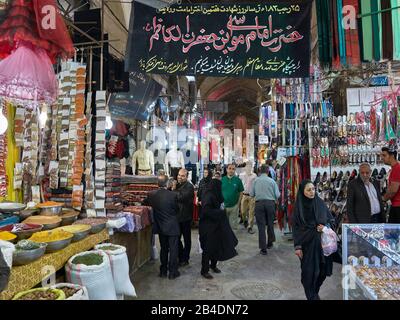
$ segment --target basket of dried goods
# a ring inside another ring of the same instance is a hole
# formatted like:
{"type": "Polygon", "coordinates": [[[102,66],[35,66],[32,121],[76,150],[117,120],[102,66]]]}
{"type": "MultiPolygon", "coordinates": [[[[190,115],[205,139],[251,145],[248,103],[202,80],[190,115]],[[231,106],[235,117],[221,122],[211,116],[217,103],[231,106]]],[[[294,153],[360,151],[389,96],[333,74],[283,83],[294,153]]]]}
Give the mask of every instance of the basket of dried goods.
{"type": "Polygon", "coordinates": [[[42,204],[37,205],[37,208],[41,209],[41,213],[39,214],[46,216],[58,216],[61,214],[62,208],[64,204],[52,201],[47,201],[49,202],[40,203],[42,204]]]}
{"type": "Polygon", "coordinates": [[[63,210],[61,213],[61,220],[62,218],[61,226],[71,225],[72,223],[76,221],[80,213],[80,212],[73,210],[63,210]]]}
{"type": "Polygon", "coordinates": [[[53,288],[61,290],[64,292],[66,298],[64,299],[69,300],[89,300],[88,292],[87,291],[86,287],[77,284],[67,283],[58,283],[51,287],[53,288]]]}
{"type": "Polygon", "coordinates": [[[13,265],[16,266],[25,265],[37,260],[44,255],[46,250],[47,244],[45,243],[39,243],[28,240],[21,240],[16,244],[15,249],[16,249],[13,254],[13,265]]]}
{"type": "Polygon", "coordinates": [[[105,229],[108,219],[106,218],[85,218],[87,219],[78,220],[72,224],[83,224],[90,225],[91,227],[91,231],[89,232],[93,233],[91,234],[98,233],[104,229],[105,229]]]}
{"type": "Polygon", "coordinates": [[[65,300],[65,295],[63,291],[58,289],[50,288],[34,288],[36,289],[32,289],[25,291],[21,292],[15,295],[12,300],[65,300]]]}
{"type": "Polygon", "coordinates": [[[31,237],[33,233],[41,231],[44,225],[36,224],[20,223],[16,223],[16,224],[4,226],[5,227],[0,228],[0,232],[3,231],[8,231],[16,235],[18,240],[22,240],[31,237]]]}
{"type": "Polygon", "coordinates": [[[43,225],[43,230],[48,230],[53,229],[59,226],[60,226],[62,220],[60,217],[56,216],[45,216],[39,215],[37,216],[32,216],[24,220],[23,223],[38,224],[43,225]]]}
{"type": "Polygon", "coordinates": [[[8,231],[0,231],[0,240],[7,241],[14,243],[16,241],[17,237],[16,235],[8,231]]]}
{"type": "Polygon", "coordinates": [[[81,240],[88,236],[89,232],[90,234],[91,226],[84,224],[77,224],[73,225],[60,227],[54,230],[64,230],[64,231],[72,233],[74,235],[72,239],[72,242],[76,242],[81,240]]]}
{"type": "Polygon", "coordinates": [[[14,202],[0,202],[0,212],[5,213],[16,213],[21,211],[25,209],[27,205],[23,204],[14,202]]]}
{"type": "Polygon", "coordinates": [[[71,242],[74,235],[72,233],[61,230],[52,230],[50,231],[44,231],[36,233],[30,238],[31,241],[43,243],[47,243],[46,253],[49,253],[61,250],[68,246],[71,242]]]}

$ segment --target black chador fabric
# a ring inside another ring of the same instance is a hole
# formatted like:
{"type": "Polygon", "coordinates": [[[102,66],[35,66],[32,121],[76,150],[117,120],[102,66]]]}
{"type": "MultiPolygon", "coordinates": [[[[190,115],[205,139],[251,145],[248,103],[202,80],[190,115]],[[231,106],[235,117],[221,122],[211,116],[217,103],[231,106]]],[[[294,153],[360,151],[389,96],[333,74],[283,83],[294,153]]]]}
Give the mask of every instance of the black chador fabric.
{"type": "Polygon", "coordinates": [[[321,235],[317,230],[318,224],[329,225],[333,228],[334,220],[323,200],[316,195],[314,199],[310,199],[304,196],[304,190],[306,185],[313,182],[305,179],[301,184],[298,191],[293,218],[293,236],[295,248],[301,248],[303,252],[303,257],[301,260],[301,280],[308,300],[314,300],[318,299],[318,294],[320,287],[327,276],[332,275],[333,262],[331,257],[324,257],[321,242],[321,235]]]}
{"type": "Polygon", "coordinates": [[[205,191],[209,182],[210,182],[212,178],[211,174],[212,175],[210,171],[209,174],[209,175],[201,180],[199,183],[199,187],[198,189],[197,196],[200,202],[202,199],[202,195],[205,191]]]}
{"type": "Polygon", "coordinates": [[[225,211],[220,209],[221,204],[223,203],[222,188],[222,184],[220,180],[212,179],[208,184],[206,189],[202,196],[202,208],[200,216],[199,227],[200,240],[202,249],[207,252],[207,254],[211,260],[223,261],[228,260],[236,256],[237,254],[235,247],[238,245],[238,241],[231,228],[225,211]]]}

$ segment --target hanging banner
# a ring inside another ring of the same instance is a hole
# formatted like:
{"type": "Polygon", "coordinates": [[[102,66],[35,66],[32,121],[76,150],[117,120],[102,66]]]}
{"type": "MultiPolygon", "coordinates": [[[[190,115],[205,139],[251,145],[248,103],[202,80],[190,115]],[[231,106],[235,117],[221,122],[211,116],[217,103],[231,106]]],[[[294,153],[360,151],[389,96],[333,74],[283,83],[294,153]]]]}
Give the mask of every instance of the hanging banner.
{"type": "Polygon", "coordinates": [[[225,128],[223,136],[224,142],[224,148],[223,146],[224,152],[224,164],[227,165],[232,163],[233,161],[233,136],[231,130],[225,128]]]}
{"type": "Polygon", "coordinates": [[[236,163],[242,163],[243,159],[243,143],[242,138],[243,140],[242,133],[242,129],[234,129],[234,159],[236,163]]]}
{"type": "Polygon", "coordinates": [[[207,4],[175,5],[157,9],[135,2],[131,14],[129,35],[126,56],[125,69],[147,73],[177,75],[197,75],[241,77],[276,78],[300,78],[309,77],[310,63],[310,28],[312,1],[306,0],[301,2],[285,1],[277,1],[261,4],[207,4]]]}

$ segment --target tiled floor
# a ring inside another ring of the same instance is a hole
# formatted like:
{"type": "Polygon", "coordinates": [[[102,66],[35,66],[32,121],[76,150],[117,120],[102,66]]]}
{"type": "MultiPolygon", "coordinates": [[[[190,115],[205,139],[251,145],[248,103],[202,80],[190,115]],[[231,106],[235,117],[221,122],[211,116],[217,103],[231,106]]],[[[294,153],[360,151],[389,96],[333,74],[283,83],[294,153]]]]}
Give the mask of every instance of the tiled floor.
{"type": "MultiPolygon", "coordinates": [[[[174,280],[158,278],[159,260],[150,261],[134,274],[133,281],[139,299],[147,300],[158,299],[204,300],[209,299],[250,299],[254,300],[277,299],[282,300],[291,299],[305,299],[303,288],[300,281],[300,265],[298,259],[294,254],[293,243],[276,230],[277,241],[266,257],[259,254],[257,232],[251,235],[244,230],[242,226],[240,230],[236,231],[239,242],[237,249],[239,254],[231,260],[219,263],[222,273],[217,275],[211,280],[204,279],[200,274],[201,258],[198,247],[198,229],[192,229],[192,248],[190,265],[179,269],[182,275],[174,280]]],[[[334,263],[334,274],[325,281],[321,290],[320,294],[321,300],[342,300],[340,265],[334,263]]]]}

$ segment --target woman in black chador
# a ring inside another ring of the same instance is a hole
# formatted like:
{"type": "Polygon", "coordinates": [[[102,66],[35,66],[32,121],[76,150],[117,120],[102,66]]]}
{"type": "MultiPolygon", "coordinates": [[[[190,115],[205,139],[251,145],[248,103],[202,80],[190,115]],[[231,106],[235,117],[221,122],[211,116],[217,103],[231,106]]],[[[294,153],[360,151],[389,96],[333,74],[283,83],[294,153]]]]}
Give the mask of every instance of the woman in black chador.
{"type": "Polygon", "coordinates": [[[293,218],[293,235],[295,250],[295,254],[300,258],[301,264],[301,280],[308,300],[320,300],[319,295],[319,290],[326,277],[332,275],[333,262],[331,256],[324,257],[321,243],[321,233],[324,226],[332,226],[334,220],[323,200],[316,195],[313,183],[309,180],[304,180],[301,184],[298,191],[293,218]]]}
{"type": "Polygon", "coordinates": [[[207,185],[205,190],[202,195],[202,209],[200,214],[199,229],[201,247],[203,251],[202,256],[202,267],[201,272],[202,276],[208,279],[212,279],[213,278],[209,271],[210,267],[216,274],[221,272],[217,267],[217,261],[223,261],[228,260],[237,255],[235,248],[238,243],[238,241],[231,228],[226,214],[224,209],[220,209],[223,202],[222,187],[222,183],[220,180],[213,178],[207,185]]]}

